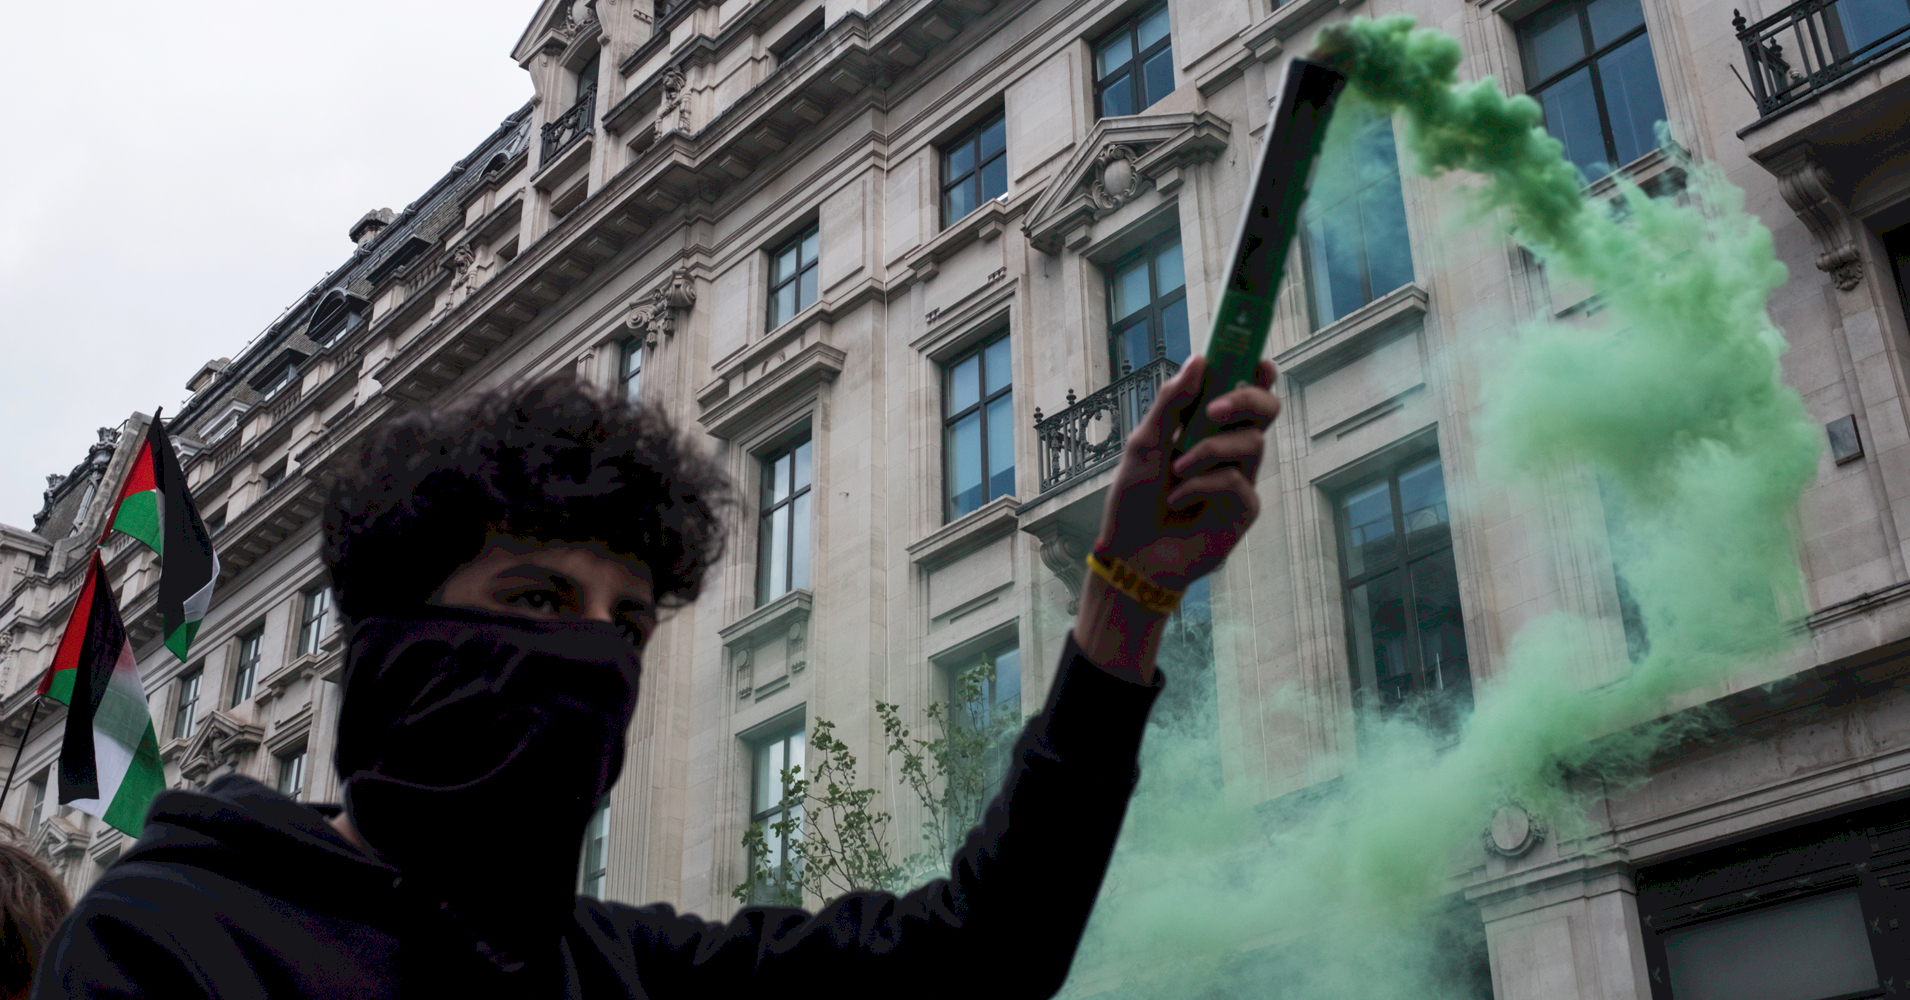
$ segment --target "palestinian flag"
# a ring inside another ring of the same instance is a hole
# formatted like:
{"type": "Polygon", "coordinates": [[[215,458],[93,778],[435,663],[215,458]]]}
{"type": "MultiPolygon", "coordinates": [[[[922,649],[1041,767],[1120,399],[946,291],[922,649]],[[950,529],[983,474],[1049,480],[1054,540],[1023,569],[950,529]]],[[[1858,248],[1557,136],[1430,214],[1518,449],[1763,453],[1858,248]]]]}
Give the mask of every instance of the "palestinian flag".
{"type": "Polygon", "coordinates": [[[189,647],[208,608],[220,567],[208,533],[187,491],[180,464],[157,413],[149,424],[147,436],[119,495],[108,531],[116,529],[143,542],[162,559],[156,606],[161,613],[166,645],[181,661],[187,660],[189,647]]]}
{"type": "Polygon", "coordinates": [[[40,684],[39,693],[69,706],[59,767],[59,801],[90,813],[131,836],[138,837],[150,802],[166,786],[154,726],[133,650],[106,577],[99,551],[95,549],[81,590],[50,669],[40,684]]]}

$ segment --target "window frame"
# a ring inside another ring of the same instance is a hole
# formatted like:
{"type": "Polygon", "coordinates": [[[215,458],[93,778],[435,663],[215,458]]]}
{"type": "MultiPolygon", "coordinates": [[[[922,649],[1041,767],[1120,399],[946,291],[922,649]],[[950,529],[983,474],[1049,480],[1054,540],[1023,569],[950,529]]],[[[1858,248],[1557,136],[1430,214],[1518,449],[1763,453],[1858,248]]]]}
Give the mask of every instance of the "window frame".
{"type": "Polygon", "coordinates": [[[995,494],[989,460],[990,429],[988,411],[997,400],[1008,397],[1011,411],[1014,386],[1011,328],[1004,326],[983,336],[939,366],[942,392],[943,492],[944,523],[952,523],[1000,496],[1014,496],[1014,482],[1018,472],[1013,436],[1014,419],[1010,419],[1009,491],[1001,494],[995,494]],[[983,499],[972,510],[956,513],[954,432],[957,424],[972,414],[978,416],[980,449],[979,459],[983,484],[983,499]],[[948,412],[954,393],[953,380],[956,368],[972,359],[977,360],[978,397],[976,402],[953,414],[948,412]],[[987,378],[986,351],[996,343],[1009,342],[1009,377],[1002,386],[991,390],[987,378]]]}
{"type": "Polygon", "coordinates": [[[941,228],[947,229],[1008,191],[1006,152],[1007,145],[1005,107],[998,107],[989,115],[939,147],[941,228]],[[972,180],[975,185],[976,198],[972,207],[960,216],[952,215],[950,199],[951,191],[972,180]],[[949,177],[953,153],[965,145],[972,148],[971,168],[954,178],[949,177]],[[985,167],[999,160],[1003,163],[1001,191],[990,193],[983,188],[985,167]],[[1001,149],[983,159],[981,141],[988,130],[999,125],[1002,130],[1001,149]]]}
{"type": "Polygon", "coordinates": [[[618,379],[622,393],[622,397],[626,402],[636,401],[639,396],[644,350],[644,344],[639,336],[632,335],[623,339],[619,345],[619,356],[618,379]]]}
{"type": "Polygon", "coordinates": [[[793,236],[776,244],[767,251],[769,261],[766,308],[766,330],[773,331],[788,323],[820,299],[820,231],[818,218],[810,221],[793,236]],[[777,311],[777,296],[781,288],[794,284],[794,304],[788,316],[779,317],[777,311]],[[796,254],[795,270],[789,275],[779,275],[780,257],[793,249],[796,254]],[[815,298],[805,302],[802,295],[802,280],[805,274],[815,273],[815,298]],[[816,241],[815,256],[805,263],[801,248],[812,236],[816,241]]]}
{"type": "Polygon", "coordinates": [[[805,427],[775,446],[757,455],[759,477],[757,523],[756,605],[760,607],[797,590],[809,590],[813,565],[815,473],[814,437],[810,429],[805,427]],[[784,562],[785,580],[782,589],[774,591],[769,579],[772,565],[773,523],[775,511],[785,507],[790,510],[786,557],[784,562]],[[797,539],[796,510],[798,498],[810,496],[807,530],[802,532],[811,551],[804,563],[805,573],[800,587],[796,582],[796,555],[797,539]],[[773,499],[773,478],[777,465],[785,458],[790,458],[790,491],[781,501],[773,499]],[[793,458],[804,446],[809,448],[809,479],[799,487],[794,483],[798,464],[793,458]]]}
{"type": "MultiPolygon", "coordinates": [[[[1395,156],[1391,175],[1400,200],[1401,218],[1408,230],[1405,249],[1408,274],[1406,282],[1383,289],[1375,288],[1373,261],[1369,253],[1371,242],[1366,237],[1364,215],[1358,216],[1360,226],[1359,255],[1359,278],[1361,286],[1361,302],[1334,316],[1327,317],[1321,308],[1319,284],[1331,278],[1321,272],[1328,264],[1318,259],[1320,253],[1315,249],[1311,223],[1303,205],[1298,240],[1306,281],[1305,298],[1312,329],[1316,331],[1332,324],[1418,279],[1411,241],[1411,221],[1405,205],[1405,176],[1398,166],[1398,135],[1394,128],[1391,113],[1378,116],[1364,128],[1377,129],[1383,126],[1389,131],[1395,156]]],[[[1357,204],[1370,188],[1355,181],[1351,188],[1351,198],[1357,204]]]]}
{"type": "Polygon", "coordinates": [[[204,677],[204,661],[201,660],[176,679],[172,733],[172,738],[190,740],[196,729],[196,711],[201,695],[204,677]]]}
{"type": "MultiPolygon", "coordinates": [[[[1412,448],[1380,464],[1371,466],[1330,493],[1339,575],[1340,605],[1344,622],[1348,672],[1355,706],[1389,714],[1422,700],[1431,689],[1426,684],[1428,673],[1417,638],[1422,631],[1414,625],[1414,641],[1405,644],[1414,684],[1412,693],[1394,705],[1386,705],[1376,683],[1370,691],[1363,685],[1355,632],[1357,626],[1352,604],[1352,591],[1392,573],[1400,573],[1404,595],[1402,607],[1417,609],[1417,591],[1413,583],[1412,567],[1444,553],[1457,554],[1451,518],[1451,502],[1445,486],[1444,456],[1435,448],[1412,448]],[[1358,574],[1348,574],[1350,534],[1344,502],[1354,494],[1371,487],[1383,479],[1388,487],[1393,533],[1397,541],[1395,558],[1383,567],[1367,569],[1358,574]],[[1444,540],[1415,551],[1409,545],[1399,481],[1402,473],[1430,461],[1440,462],[1441,494],[1447,496],[1444,540]],[[1378,695],[1380,703],[1371,702],[1378,695]]],[[[1470,641],[1467,636],[1465,663],[1468,699],[1462,711],[1470,712],[1474,697],[1470,641]]],[[[1456,591],[1458,572],[1455,563],[1454,574],[1456,591]]]]}
{"type": "Polygon", "coordinates": [[[320,583],[308,587],[300,591],[300,608],[297,656],[319,655],[324,640],[330,635],[329,618],[332,606],[330,586],[320,583]]]}
{"type": "MultiPolygon", "coordinates": [[[[792,766],[803,768],[797,776],[804,779],[811,773],[807,767],[808,749],[806,718],[753,739],[749,742],[750,794],[747,825],[761,824],[766,842],[770,836],[769,826],[793,808],[796,812],[797,828],[779,841],[780,857],[776,869],[783,885],[789,884],[786,875],[790,863],[791,843],[801,840],[802,802],[797,800],[792,807],[787,797],[778,797],[772,805],[759,810],[754,806],[762,794],[759,778],[771,746],[782,744],[785,770],[792,766]],[[789,765],[791,740],[802,739],[802,761],[795,765],[789,765]]],[[[750,880],[754,885],[758,859],[752,856],[747,861],[750,880]]],[[[752,898],[759,899],[765,886],[753,885],[752,898]]]]}
{"type": "Polygon", "coordinates": [[[600,899],[604,898],[604,891],[607,880],[608,852],[608,815],[609,797],[607,793],[593,813],[586,827],[584,843],[579,865],[578,894],[600,899]],[[598,850],[597,865],[593,868],[590,863],[590,857],[593,846],[598,850]]]}
{"type": "MultiPolygon", "coordinates": [[[[1125,73],[1124,83],[1129,87],[1134,109],[1127,114],[1141,114],[1154,103],[1146,101],[1144,65],[1149,59],[1163,51],[1171,52],[1173,36],[1170,11],[1169,29],[1161,38],[1144,50],[1140,49],[1138,35],[1141,25],[1153,15],[1168,9],[1167,0],[1156,0],[1122,19],[1120,23],[1096,36],[1090,44],[1088,62],[1094,83],[1093,97],[1097,120],[1106,117],[1104,96],[1107,91],[1119,85],[1108,81],[1125,73]],[[1105,78],[1098,73],[1098,52],[1119,35],[1125,35],[1129,43],[1130,59],[1121,69],[1105,78]]],[[[1179,75],[1170,55],[1169,71],[1179,75]]]]}
{"type": "Polygon", "coordinates": [[[26,809],[23,818],[29,836],[36,832],[38,824],[44,817],[44,806],[50,781],[44,771],[39,776],[28,779],[27,783],[31,793],[28,797],[26,809]]]}
{"type": "Polygon", "coordinates": [[[279,792],[295,799],[304,792],[307,773],[307,747],[300,746],[294,750],[273,756],[279,766],[275,786],[279,792]],[[291,789],[286,788],[288,775],[293,779],[291,789]]]}
{"type": "MultiPolygon", "coordinates": [[[[1523,92],[1544,107],[1540,92],[1568,78],[1578,70],[1589,66],[1591,87],[1607,158],[1608,173],[1583,179],[1586,184],[1594,183],[1626,165],[1617,159],[1616,139],[1605,97],[1602,75],[1597,64],[1599,60],[1641,36],[1649,36],[1649,15],[1641,17],[1641,23],[1600,48],[1595,45],[1587,9],[1594,0],[1555,0],[1512,24],[1514,39],[1526,84],[1523,92]],[[1528,44],[1530,26],[1540,18],[1567,6],[1571,7],[1580,27],[1581,39],[1587,54],[1543,79],[1535,79],[1528,44]]],[[[1658,88],[1661,105],[1664,97],[1663,81],[1658,78],[1655,60],[1655,50],[1651,50],[1653,57],[1653,82],[1658,88]]],[[[1542,113],[1541,128],[1545,127],[1542,113]]],[[[1667,118],[1671,110],[1666,106],[1667,118]]]]}
{"type": "MultiPolygon", "coordinates": [[[[1187,301],[1187,284],[1185,274],[1185,247],[1179,227],[1175,225],[1150,238],[1103,268],[1107,322],[1107,340],[1110,364],[1110,384],[1130,372],[1122,370],[1125,363],[1135,371],[1166,356],[1164,312],[1175,303],[1187,301]],[[1150,299],[1147,307],[1116,319],[1116,293],[1119,273],[1136,262],[1146,260],[1150,299]],[[1163,296],[1159,291],[1155,261],[1170,244],[1181,247],[1183,277],[1180,285],[1163,296]],[[1121,358],[1121,345],[1125,330],[1143,321],[1149,325],[1151,355],[1145,362],[1134,364],[1121,358]]],[[[1190,358],[1192,349],[1192,330],[1190,317],[1190,358]]]]}
{"type": "Polygon", "coordinates": [[[238,645],[229,708],[236,708],[252,698],[256,692],[258,670],[262,656],[264,628],[261,624],[238,636],[236,641],[238,645]]]}

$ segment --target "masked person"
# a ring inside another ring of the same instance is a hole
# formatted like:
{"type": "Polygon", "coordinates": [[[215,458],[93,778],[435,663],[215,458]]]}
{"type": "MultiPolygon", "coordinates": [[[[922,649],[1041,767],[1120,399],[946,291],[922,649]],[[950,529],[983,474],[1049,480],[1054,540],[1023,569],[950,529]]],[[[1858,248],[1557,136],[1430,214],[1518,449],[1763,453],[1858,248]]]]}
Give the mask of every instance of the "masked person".
{"type": "Polygon", "coordinates": [[[334,763],[343,782],[343,807],[297,803],[248,778],[227,775],[200,792],[170,791],[154,801],[144,834],[81,900],[57,932],[32,996],[231,998],[453,996],[678,998],[826,988],[832,995],[1050,995],[1061,987],[1100,885],[1135,781],[1143,725],[1164,682],[1152,662],[1174,596],[1224,559],[1259,511],[1252,484],[1278,403],[1269,391],[1273,369],[1209,405],[1224,429],[1173,460],[1167,445],[1194,400],[1202,365],[1198,357],[1164,386],[1128,442],[1113,480],[1078,614],[1042,711],[1028,722],[1004,786],[943,877],[905,895],[854,891],[809,912],[787,907],[746,907],[727,922],[577,896],[573,888],[587,822],[620,773],[646,645],[661,610],[691,602],[720,553],[730,489],[713,463],[685,445],[659,416],[561,378],[480,395],[452,408],[395,419],[333,488],[325,517],[325,558],[348,631],[334,763]]]}

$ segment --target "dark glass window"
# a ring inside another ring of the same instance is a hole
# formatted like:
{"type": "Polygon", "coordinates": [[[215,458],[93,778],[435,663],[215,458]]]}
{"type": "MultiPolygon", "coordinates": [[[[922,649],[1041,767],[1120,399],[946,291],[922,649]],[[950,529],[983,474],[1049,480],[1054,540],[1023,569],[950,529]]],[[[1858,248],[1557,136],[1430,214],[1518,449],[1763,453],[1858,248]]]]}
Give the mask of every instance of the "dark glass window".
{"type": "Polygon", "coordinates": [[[1164,2],[1149,7],[1128,19],[1098,40],[1093,46],[1097,114],[1102,118],[1137,114],[1163,98],[1175,88],[1168,7],[1164,2]]]}
{"type": "Polygon", "coordinates": [[[236,707],[252,697],[256,684],[262,644],[263,628],[259,627],[239,637],[239,649],[237,667],[232,688],[230,707],[236,707]]]}
{"type": "Polygon", "coordinates": [[[304,791],[306,750],[302,748],[278,758],[278,792],[296,798],[304,791]]]}
{"type": "Polygon", "coordinates": [[[807,229],[771,252],[768,329],[775,329],[818,300],[818,281],[819,225],[811,224],[807,229]]]}
{"type": "Polygon", "coordinates": [[[1564,145],[1564,157],[1576,166],[1588,183],[1656,148],[1655,124],[1667,117],[1639,0],[1570,0],[1549,6],[1516,26],[1529,94],[1542,104],[1546,130],[1564,145]]]}
{"type": "Polygon", "coordinates": [[[794,878],[799,876],[799,858],[791,849],[792,842],[800,841],[803,808],[800,799],[785,795],[786,782],[804,777],[805,734],[798,729],[756,745],[753,752],[751,822],[762,826],[766,855],[751,858],[750,871],[755,872],[767,867],[768,879],[753,879],[752,897],[757,902],[788,901],[796,894],[794,878]],[[774,830],[771,825],[786,819],[798,824],[786,837],[774,830]]]}
{"type": "Polygon", "coordinates": [[[608,796],[593,814],[586,830],[583,856],[581,860],[578,893],[600,899],[604,896],[607,871],[608,796]]]}
{"type": "Polygon", "coordinates": [[[1138,369],[1157,358],[1166,357],[1178,363],[1185,362],[1191,351],[1181,244],[1177,230],[1158,238],[1118,262],[1108,273],[1110,336],[1114,377],[1119,378],[1127,369],[1138,369]]]}
{"type": "Polygon", "coordinates": [[[173,732],[175,738],[188,739],[193,735],[204,665],[200,664],[179,677],[177,684],[177,694],[173,732]]]}
{"type": "Polygon", "coordinates": [[[1396,151],[1390,117],[1378,116],[1357,132],[1347,152],[1352,164],[1322,164],[1334,179],[1317,182],[1304,208],[1306,240],[1304,244],[1315,327],[1329,324],[1412,280],[1413,269],[1396,151]]]}
{"type": "Polygon", "coordinates": [[[287,462],[282,460],[265,471],[262,477],[262,491],[270,491],[284,481],[287,471],[287,462]]]}
{"type": "Polygon", "coordinates": [[[625,338],[621,346],[619,376],[624,399],[633,401],[638,398],[643,357],[643,342],[637,337],[625,338]]]}
{"type": "Polygon", "coordinates": [[[301,612],[298,655],[318,654],[320,645],[329,630],[329,615],[331,604],[331,592],[328,586],[320,585],[304,591],[301,596],[301,612]]]}
{"type": "Polygon", "coordinates": [[[942,223],[944,227],[952,225],[989,200],[998,197],[1008,191],[1005,154],[1005,117],[1000,111],[942,148],[942,223]]]}
{"type": "Polygon", "coordinates": [[[1014,494],[1015,480],[1010,340],[1005,330],[947,364],[944,375],[945,433],[945,518],[950,522],[975,510],[994,498],[1014,494]]]}
{"type": "Polygon", "coordinates": [[[763,460],[758,569],[758,604],[765,603],[791,590],[808,588],[810,581],[810,551],[812,448],[810,439],[806,436],[800,440],[784,447],[763,460]]]}
{"type": "Polygon", "coordinates": [[[48,781],[44,778],[32,779],[28,782],[31,793],[23,825],[30,834],[36,832],[43,813],[48,781]]]}
{"type": "Polygon", "coordinates": [[[1346,618],[1355,689],[1361,707],[1387,712],[1409,709],[1437,727],[1448,727],[1471,706],[1471,685],[1440,458],[1420,456],[1345,492],[1336,503],[1346,618]]]}
{"type": "Polygon", "coordinates": [[[1022,727],[1020,652],[1017,638],[1012,638],[964,660],[948,665],[950,780],[958,782],[951,794],[948,833],[952,840],[959,841],[971,827],[980,822],[988,803],[1001,791],[1014,746],[1022,727]]]}

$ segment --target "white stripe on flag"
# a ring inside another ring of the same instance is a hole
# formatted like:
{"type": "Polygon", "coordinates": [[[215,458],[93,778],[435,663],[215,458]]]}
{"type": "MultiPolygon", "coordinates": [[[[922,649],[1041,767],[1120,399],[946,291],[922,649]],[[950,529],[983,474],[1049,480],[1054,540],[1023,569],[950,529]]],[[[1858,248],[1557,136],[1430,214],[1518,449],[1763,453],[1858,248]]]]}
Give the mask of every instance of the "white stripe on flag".
{"type": "Polygon", "coordinates": [[[99,708],[93,719],[95,766],[100,795],[98,799],[76,799],[68,804],[97,817],[104,817],[133,763],[136,749],[151,721],[150,712],[132,648],[129,642],[123,646],[99,708]]]}

